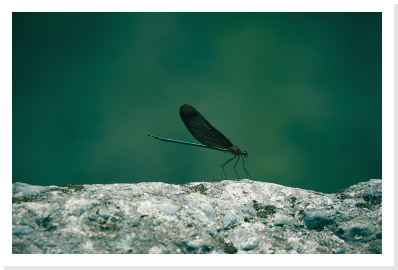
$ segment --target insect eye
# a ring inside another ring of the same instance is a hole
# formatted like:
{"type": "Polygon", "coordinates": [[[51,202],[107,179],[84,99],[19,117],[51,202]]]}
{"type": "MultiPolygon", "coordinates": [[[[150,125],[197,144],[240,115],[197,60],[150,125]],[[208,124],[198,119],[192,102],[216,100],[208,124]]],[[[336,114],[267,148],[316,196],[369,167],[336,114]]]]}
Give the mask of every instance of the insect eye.
{"type": "Polygon", "coordinates": [[[247,151],[244,151],[243,154],[246,158],[248,156],[247,151]]]}

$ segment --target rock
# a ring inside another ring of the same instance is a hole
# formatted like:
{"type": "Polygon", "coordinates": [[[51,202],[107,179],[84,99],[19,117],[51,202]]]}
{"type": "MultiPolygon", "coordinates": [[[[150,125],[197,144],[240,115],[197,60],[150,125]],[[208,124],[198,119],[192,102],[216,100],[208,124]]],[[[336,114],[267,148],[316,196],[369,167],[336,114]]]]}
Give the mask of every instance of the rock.
{"type": "Polygon", "coordinates": [[[335,249],[332,249],[332,253],[335,254],[344,254],[346,250],[344,249],[346,248],[339,248],[335,249]]]}
{"type": "Polygon", "coordinates": [[[334,218],[333,215],[334,215],[336,211],[321,210],[313,209],[306,209],[304,213],[304,218],[305,226],[310,230],[315,230],[320,231],[326,226],[329,224],[334,222],[334,218]]]}
{"type": "Polygon", "coordinates": [[[382,254],[382,180],[372,180],[351,186],[337,194],[328,194],[251,180],[191,183],[183,185],[172,185],[160,182],[129,184],[70,186],[62,188],[54,186],[46,187],[34,186],[22,183],[13,183],[12,226],[12,254],[182,254],[201,254],[205,253],[222,254],[248,253],[257,254],[382,254]]]}
{"type": "Polygon", "coordinates": [[[239,224],[243,223],[243,218],[235,214],[227,214],[223,220],[224,231],[231,228],[239,224]]]}
{"type": "Polygon", "coordinates": [[[132,227],[135,227],[139,225],[141,221],[141,217],[139,216],[137,216],[133,218],[131,224],[132,227]]]}
{"type": "Polygon", "coordinates": [[[201,209],[211,221],[215,221],[216,217],[216,213],[213,208],[209,205],[207,204],[203,204],[202,206],[201,204],[201,209]]]}
{"type": "Polygon", "coordinates": [[[158,205],[158,207],[161,211],[167,215],[174,215],[179,211],[181,207],[176,205],[165,203],[158,205]]]}
{"type": "Polygon", "coordinates": [[[235,231],[234,231],[227,236],[226,238],[233,243],[235,247],[239,247],[241,249],[247,251],[247,250],[251,250],[257,247],[260,241],[260,238],[254,235],[239,230],[235,231]]]}
{"type": "Polygon", "coordinates": [[[375,231],[376,231],[376,227],[371,224],[371,220],[366,218],[367,219],[361,219],[357,218],[350,221],[349,221],[343,225],[340,225],[335,233],[338,236],[348,242],[359,242],[357,241],[368,242],[374,239],[369,238],[365,239],[369,241],[364,241],[364,238],[373,235],[375,240],[376,239],[376,235],[374,235],[375,231]]]}
{"type": "Polygon", "coordinates": [[[290,226],[292,223],[292,222],[288,217],[281,215],[277,215],[271,220],[273,221],[275,226],[279,226],[288,225],[290,226]]]}
{"type": "Polygon", "coordinates": [[[203,240],[192,240],[187,243],[187,247],[188,251],[198,251],[201,253],[205,253],[212,250],[213,248],[214,247],[205,241],[203,240]]]}
{"type": "Polygon", "coordinates": [[[242,251],[243,250],[251,250],[257,247],[260,242],[260,238],[258,237],[251,237],[241,244],[242,251]]]}

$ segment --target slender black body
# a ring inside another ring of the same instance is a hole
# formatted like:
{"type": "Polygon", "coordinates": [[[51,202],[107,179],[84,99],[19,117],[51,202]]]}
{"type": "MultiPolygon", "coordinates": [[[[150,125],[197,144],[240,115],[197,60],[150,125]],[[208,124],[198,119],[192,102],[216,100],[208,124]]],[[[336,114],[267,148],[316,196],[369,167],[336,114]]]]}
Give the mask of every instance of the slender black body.
{"type": "Polygon", "coordinates": [[[195,109],[191,106],[186,104],[180,107],[180,115],[182,120],[189,131],[201,144],[194,143],[158,137],[153,135],[149,135],[150,137],[164,141],[184,144],[202,147],[217,150],[234,155],[234,157],[229,159],[225,161],[220,164],[221,176],[223,180],[223,171],[226,179],[227,178],[225,173],[224,166],[232,160],[238,157],[238,159],[234,165],[234,169],[239,179],[239,176],[235,168],[238,161],[242,157],[243,168],[248,178],[250,178],[250,175],[246,169],[245,166],[243,157],[247,157],[248,155],[246,151],[242,151],[236,146],[231,143],[231,141],[215,128],[195,109]]]}

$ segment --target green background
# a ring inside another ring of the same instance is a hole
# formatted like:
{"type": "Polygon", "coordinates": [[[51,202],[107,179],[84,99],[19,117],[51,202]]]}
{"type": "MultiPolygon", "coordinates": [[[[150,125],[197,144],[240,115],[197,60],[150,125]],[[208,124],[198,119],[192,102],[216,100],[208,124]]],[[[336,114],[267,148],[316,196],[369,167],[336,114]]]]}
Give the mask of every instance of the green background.
{"type": "MultiPolygon", "coordinates": [[[[152,182],[183,183],[220,179],[219,163],[233,156],[213,150],[164,142],[150,138],[148,134],[197,143],[179,117],[179,107],[184,104],[192,105],[214,126],[242,150],[247,150],[246,167],[254,180],[330,193],[360,182],[382,177],[382,126],[381,13],[13,13],[13,98],[12,102],[13,118],[13,181],[37,185],[94,184],[152,182]]],[[[231,162],[225,167],[228,178],[236,178],[231,162]]],[[[236,170],[244,177],[241,161],[236,170]]]]}

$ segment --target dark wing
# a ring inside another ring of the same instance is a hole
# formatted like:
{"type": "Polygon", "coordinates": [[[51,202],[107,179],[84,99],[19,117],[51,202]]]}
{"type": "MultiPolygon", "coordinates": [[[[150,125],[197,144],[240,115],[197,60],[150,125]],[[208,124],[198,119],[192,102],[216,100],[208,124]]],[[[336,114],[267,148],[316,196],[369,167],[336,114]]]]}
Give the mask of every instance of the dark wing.
{"type": "Polygon", "coordinates": [[[186,104],[180,107],[180,115],[182,120],[191,134],[200,142],[210,147],[215,147],[220,148],[227,149],[233,145],[230,140],[215,128],[195,109],[191,106],[186,104]]]}

